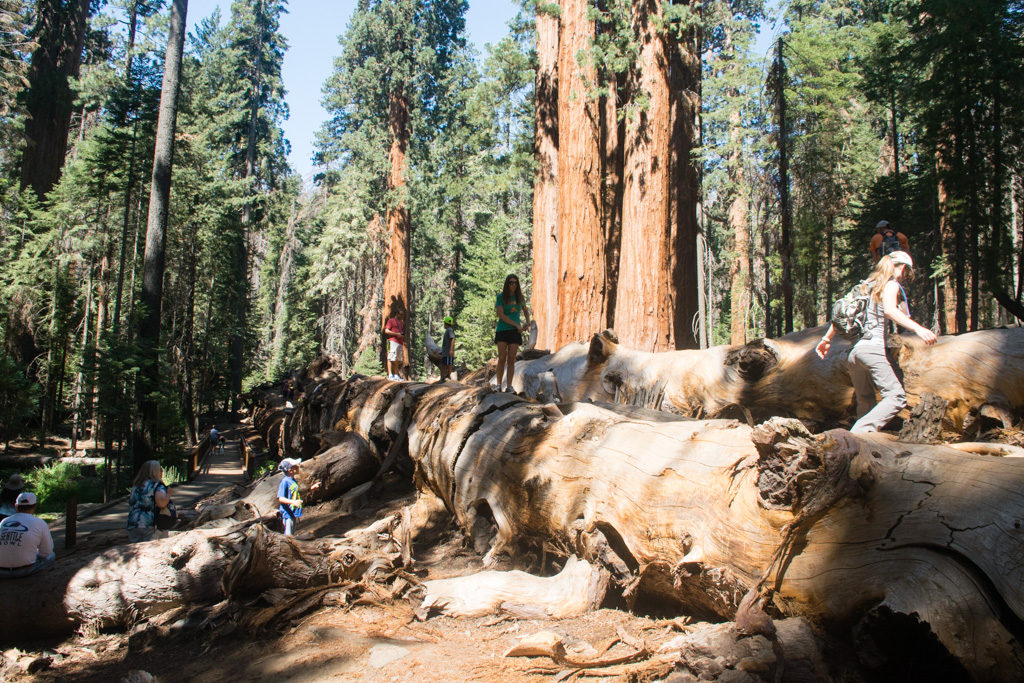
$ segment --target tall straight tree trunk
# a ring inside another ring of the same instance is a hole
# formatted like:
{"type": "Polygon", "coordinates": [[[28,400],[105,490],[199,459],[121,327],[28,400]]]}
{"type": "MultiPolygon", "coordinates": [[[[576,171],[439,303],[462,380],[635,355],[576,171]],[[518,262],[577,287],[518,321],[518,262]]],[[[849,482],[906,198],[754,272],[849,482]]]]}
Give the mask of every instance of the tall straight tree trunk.
{"type": "MultiPolygon", "coordinates": [[[[411,303],[409,282],[411,239],[411,221],[405,198],[406,182],[405,172],[407,147],[409,140],[409,102],[401,84],[394,84],[389,103],[389,130],[391,141],[389,153],[389,174],[387,180],[390,204],[387,216],[387,226],[390,239],[388,251],[384,290],[382,325],[392,313],[397,313],[403,322],[407,350],[412,335],[409,311],[411,303]]],[[[381,362],[386,366],[387,343],[381,345],[381,362]]],[[[405,364],[410,361],[406,353],[405,364]]]]}
{"type": "Polygon", "coordinates": [[[596,82],[596,70],[588,63],[580,64],[576,55],[588,49],[595,25],[588,17],[588,2],[584,0],[563,0],[559,37],[558,86],[558,182],[559,188],[558,217],[559,231],[558,322],[554,342],[556,348],[573,341],[586,339],[604,328],[607,321],[607,297],[605,241],[601,212],[602,163],[598,105],[588,92],[588,85],[596,82]]]}
{"type": "Polygon", "coordinates": [[[535,89],[535,152],[536,166],[534,181],[533,212],[533,240],[532,305],[534,317],[538,325],[537,347],[553,349],[558,319],[559,232],[558,227],[558,59],[559,19],[541,9],[536,14],[537,66],[535,89]]]}
{"type": "Polygon", "coordinates": [[[785,87],[787,80],[787,72],[783,52],[784,41],[781,36],[777,41],[776,64],[776,102],[778,121],[779,181],[780,227],[780,252],[782,267],[783,312],[784,330],[787,334],[793,330],[792,246],[791,242],[792,224],[792,209],[790,199],[788,159],[788,127],[785,94],[785,87]]]}
{"type": "MultiPolygon", "coordinates": [[[[697,118],[701,107],[700,29],[693,29],[665,46],[670,77],[670,174],[669,226],[672,232],[672,306],[673,334],[675,349],[698,348],[700,335],[693,330],[702,310],[699,272],[702,267],[701,254],[698,243],[702,238],[696,212],[701,197],[699,168],[692,155],[699,144],[700,129],[697,118]]],[[[694,5],[690,0],[673,0],[673,4],[694,5]]]]}
{"type": "Polygon", "coordinates": [[[140,317],[138,339],[147,358],[137,378],[136,396],[139,406],[133,431],[134,465],[136,469],[154,454],[154,429],[157,419],[157,403],[153,393],[159,389],[159,357],[158,353],[165,258],[165,246],[172,174],[177,110],[188,0],[173,0],[165,61],[155,144],[155,149],[144,257],[142,300],[145,310],[140,317]]]}
{"type": "Polygon", "coordinates": [[[668,63],[662,31],[658,27],[662,21],[660,1],[655,0],[635,0],[633,7],[633,28],[641,43],[633,96],[646,98],[647,106],[625,126],[622,219],[622,236],[615,313],[617,332],[623,345],[643,351],[665,351],[675,349],[674,309],[676,297],[673,268],[673,254],[675,227],[670,221],[671,178],[670,151],[670,107],[668,63]]]}
{"type": "Polygon", "coordinates": [[[197,243],[195,226],[190,226],[185,247],[186,277],[186,294],[185,317],[181,339],[182,386],[180,406],[186,426],[185,431],[186,446],[192,447],[198,443],[198,426],[195,414],[194,383],[193,372],[194,363],[193,352],[195,341],[195,297],[197,274],[197,243]]]}
{"type": "Polygon", "coordinates": [[[40,0],[35,3],[36,23],[32,33],[37,46],[32,56],[26,102],[28,117],[25,124],[26,146],[23,153],[21,169],[21,188],[31,187],[40,199],[50,191],[60,178],[66,152],[74,102],[74,93],[71,88],[71,81],[79,76],[82,54],[92,0],[40,0]]]}
{"type": "Polygon", "coordinates": [[[76,452],[82,418],[82,395],[86,381],[89,362],[88,354],[92,297],[93,266],[90,266],[83,317],[79,367],[75,380],[73,404],[73,421],[71,435],[71,445],[72,455],[76,452]]]}
{"type": "Polygon", "coordinates": [[[621,254],[624,185],[623,180],[625,161],[624,157],[626,133],[625,120],[620,121],[618,102],[626,102],[629,98],[624,76],[609,74],[607,85],[609,93],[599,96],[600,127],[602,158],[602,205],[601,210],[605,248],[606,290],[608,294],[606,305],[607,310],[606,327],[613,328],[619,325],[616,318],[619,270],[621,254]]]}
{"type": "Polygon", "coordinates": [[[947,269],[942,279],[937,306],[941,312],[938,317],[941,334],[954,334],[964,330],[958,330],[955,311],[956,295],[954,289],[952,274],[952,267],[956,257],[956,242],[950,184],[951,165],[949,159],[949,142],[942,142],[936,154],[937,174],[937,199],[939,215],[939,244],[947,269]]]}
{"type": "MultiPolygon", "coordinates": [[[[730,144],[728,174],[732,195],[727,215],[728,224],[732,233],[732,259],[730,265],[730,344],[741,345],[747,343],[747,327],[746,323],[750,307],[750,295],[749,291],[751,278],[750,249],[750,237],[748,225],[748,198],[743,176],[742,128],[740,112],[737,108],[729,117],[730,128],[729,132],[730,144]]],[[[738,93],[734,91],[730,94],[731,99],[738,97],[738,93]]]]}

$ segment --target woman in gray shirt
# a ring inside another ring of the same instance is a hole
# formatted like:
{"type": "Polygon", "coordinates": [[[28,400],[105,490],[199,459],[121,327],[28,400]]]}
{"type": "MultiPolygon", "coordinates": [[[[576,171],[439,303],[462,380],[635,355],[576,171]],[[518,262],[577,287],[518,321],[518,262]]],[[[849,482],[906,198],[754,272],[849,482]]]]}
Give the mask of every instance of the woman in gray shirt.
{"type": "MultiPolygon", "coordinates": [[[[928,345],[934,344],[938,338],[933,332],[912,320],[898,304],[898,296],[902,290],[900,283],[906,278],[912,277],[912,258],[905,251],[897,251],[880,258],[868,279],[870,292],[866,320],[861,338],[855,343],[849,354],[850,373],[856,396],[858,419],[851,429],[853,433],[875,432],[884,427],[906,404],[906,394],[886,355],[886,318],[914,332],[928,345]],[[876,386],[881,397],[876,405],[874,399],[876,386]]],[[[823,359],[829,352],[836,329],[832,325],[816,346],[817,355],[823,359]]]]}

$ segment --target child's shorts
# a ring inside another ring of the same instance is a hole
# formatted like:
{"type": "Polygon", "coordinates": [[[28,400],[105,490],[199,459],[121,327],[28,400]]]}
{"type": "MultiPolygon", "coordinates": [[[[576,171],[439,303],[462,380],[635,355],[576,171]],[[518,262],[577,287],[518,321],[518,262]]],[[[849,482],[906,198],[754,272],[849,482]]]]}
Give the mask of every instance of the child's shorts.
{"type": "Polygon", "coordinates": [[[393,340],[388,341],[389,348],[387,360],[393,362],[400,362],[402,359],[403,353],[402,355],[403,348],[401,344],[393,340]]]}

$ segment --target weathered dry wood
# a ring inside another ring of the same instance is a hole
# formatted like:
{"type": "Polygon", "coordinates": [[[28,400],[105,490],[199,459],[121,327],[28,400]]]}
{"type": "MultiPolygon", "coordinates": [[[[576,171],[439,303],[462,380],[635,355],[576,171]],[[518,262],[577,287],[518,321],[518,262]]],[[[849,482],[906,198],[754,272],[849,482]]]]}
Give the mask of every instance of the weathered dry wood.
{"type": "MultiPolygon", "coordinates": [[[[574,343],[544,358],[517,363],[513,387],[528,396],[551,395],[550,385],[557,385],[560,401],[592,400],[632,404],[696,417],[724,415],[743,418],[745,409],[755,420],[775,416],[792,416],[814,425],[834,423],[852,412],[853,393],[846,360],[850,342],[837,339],[831,352],[823,361],[814,354],[814,346],[826,328],[814,328],[775,339],[757,339],[743,346],[720,346],[705,350],[646,353],[621,347],[610,331],[595,335],[590,344],[574,343]]],[[[962,432],[980,414],[1006,423],[1014,412],[1024,410],[1024,328],[1002,328],[940,338],[936,345],[928,347],[915,338],[904,338],[898,359],[904,373],[909,405],[915,406],[925,392],[935,394],[948,402],[945,427],[962,432]]]]}
{"type": "MultiPolygon", "coordinates": [[[[1024,551],[1024,541],[1016,531],[1024,514],[1024,461],[974,455],[941,446],[900,443],[883,434],[857,438],[840,429],[814,437],[796,420],[776,419],[755,429],[733,420],[650,420],[588,404],[542,405],[511,395],[455,385],[410,385],[412,393],[383,402],[375,380],[355,379],[347,390],[376,400],[379,414],[391,411],[397,401],[413,413],[408,429],[408,454],[416,464],[418,485],[441,499],[465,532],[489,550],[486,560],[530,546],[567,556],[575,554],[608,570],[615,585],[631,600],[657,600],[659,606],[702,617],[733,618],[745,594],[764,597],[768,611],[839,625],[875,623],[889,614],[923,626],[979,680],[1024,675],[1021,617],[1024,613],[1024,568],[1016,560],[1024,551]]],[[[348,425],[371,430],[381,422],[350,404],[348,425]]]]}
{"type": "Polygon", "coordinates": [[[521,571],[485,571],[465,576],[424,582],[426,594],[416,614],[422,619],[436,612],[450,616],[473,617],[500,612],[505,612],[523,618],[564,618],[581,615],[599,608],[607,590],[608,574],[602,569],[572,555],[558,574],[550,577],[534,576],[521,571]]]}
{"type": "Polygon", "coordinates": [[[0,621],[0,642],[15,643],[66,633],[83,626],[112,628],[128,626],[135,620],[189,604],[214,601],[223,597],[254,596],[268,589],[309,587],[364,577],[394,563],[400,556],[392,532],[400,526],[400,516],[381,519],[369,528],[351,531],[344,538],[302,542],[264,529],[260,524],[246,523],[215,529],[198,529],[149,542],[115,547],[98,554],[80,553],[61,558],[54,568],[23,579],[0,582],[0,602],[4,603],[5,618],[0,621]]]}

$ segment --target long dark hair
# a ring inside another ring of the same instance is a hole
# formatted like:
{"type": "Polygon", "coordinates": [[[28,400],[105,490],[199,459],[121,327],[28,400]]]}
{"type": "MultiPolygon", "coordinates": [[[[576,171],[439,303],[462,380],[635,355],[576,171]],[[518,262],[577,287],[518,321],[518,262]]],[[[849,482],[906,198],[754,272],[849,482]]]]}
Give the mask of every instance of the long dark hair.
{"type": "Polygon", "coordinates": [[[512,280],[515,280],[517,284],[515,299],[520,306],[524,306],[525,301],[523,296],[521,283],[516,275],[510,274],[506,277],[501,295],[503,303],[508,304],[512,302],[512,295],[510,289],[510,284],[512,280]]]}

